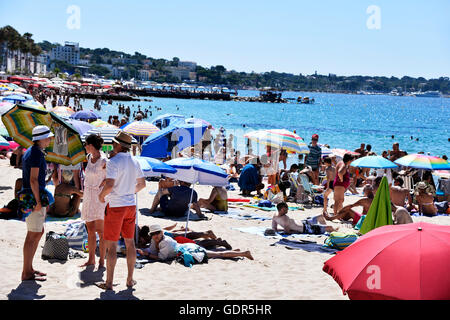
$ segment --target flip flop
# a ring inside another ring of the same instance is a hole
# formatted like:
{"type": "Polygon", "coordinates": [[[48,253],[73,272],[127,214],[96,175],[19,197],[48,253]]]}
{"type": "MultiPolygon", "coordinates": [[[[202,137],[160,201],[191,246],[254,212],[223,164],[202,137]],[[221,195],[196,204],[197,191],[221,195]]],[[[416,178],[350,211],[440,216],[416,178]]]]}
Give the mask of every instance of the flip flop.
{"type": "MultiPolygon", "coordinates": [[[[105,290],[113,290],[112,288],[108,288],[106,285],[106,283],[102,282],[104,283],[93,283],[99,288],[105,290]]],[[[115,286],[114,284],[111,286],[115,286]]]]}
{"type": "Polygon", "coordinates": [[[137,281],[136,280],[132,280],[132,282],[130,286],[127,282],[126,286],[129,288],[130,288],[136,285],[137,283],[137,281]]]}
{"type": "Polygon", "coordinates": [[[36,275],[40,277],[47,276],[47,274],[36,270],[34,272],[35,277],[36,275]]]}
{"type": "Polygon", "coordinates": [[[23,281],[40,281],[42,282],[47,280],[46,278],[40,277],[36,277],[34,274],[31,278],[22,280],[23,281]]]}

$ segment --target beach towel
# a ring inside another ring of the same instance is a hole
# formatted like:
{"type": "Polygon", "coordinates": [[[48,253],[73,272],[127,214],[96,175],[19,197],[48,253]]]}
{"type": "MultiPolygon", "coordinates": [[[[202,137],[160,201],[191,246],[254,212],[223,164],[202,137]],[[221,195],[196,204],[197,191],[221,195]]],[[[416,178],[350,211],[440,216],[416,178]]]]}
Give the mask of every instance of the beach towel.
{"type": "Polygon", "coordinates": [[[298,241],[295,241],[286,239],[282,239],[277,242],[273,244],[276,245],[282,245],[290,249],[304,250],[310,252],[315,252],[328,253],[333,254],[339,251],[339,250],[321,245],[314,242],[302,240],[298,241]]]}
{"type": "Polygon", "coordinates": [[[66,221],[77,220],[81,219],[81,213],[79,210],[74,216],[70,217],[55,217],[47,215],[46,218],[45,222],[55,222],[66,221]]]}
{"type": "Polygon", "coordinates": [[[64,233],[68,241],[69,247],[78,250],[82,250],[83,242],[88,239],[88,235],[86,226],[84,221],[78,221],[80,222],[76,222],[68,224],[66,229],[64,233]]]}
{"type": "MultiPolygon", "coordinates": [[[[154,211],[153,213],[149,213],[149,208],[144,208],[146,209],[140,209],[141,214],[146,215],[144,216],[149,216],[157,218],[163,218],[168,219],[174,221],[186,221],[187,217],[187,214],[181,217],[167,216],[162,212],[160,211],[154,211]]],[[[204,219],[199,217],[196,213],[192,212],[191,212],[189,216],[189,221],[197,221],[206,220],[204,219]]]]}
{"type": "Polygon", "coordinates": [[[229,208],[227,212],[221,211],[215,211],[214,214],[219,214],[217,215],[240,220],[261,220],[259,221],[271,220],[271,218],[269,217],[260,216],[256,214],[244,211],[238,210],[236,210],[229,208]]]}
{"type": "Polygon", "coordinates": [[[361,227],[360,232],[361,234],[365,234],[370,231],[376,228],[386,225],[392,225],[393,223],[391,206],[389,186],[388,185],[387,178],[384,176],[381,181],[380,185],[374,198],[364,221],[361,227]]]}
{"type": "Polygon", "coordinates": [[[275,232],[275,235],[265,235],[266,227],[261,227],[253,226],[255,227],[250,227],[232,228],[232,229],[247,233],[258,235],[266,238],[273,239],[280,239],[289,237],[294,239],[296,238],[300,239],[304,238],[305,239],[311,237],[320,237],[324,235],[301,234],[287,234],[283,232],[275,232]]]}
{"type": "MultiPolygon", "coordinates": [[[[261,207],[257,205],[253,204],[244,204],[241,206],[252,208],[261,210],[266,211],[277,211],[277,208],[275,207],[261,207]]],[[[290,211],[300,210],[304,210],[304,208],[305,207],[301,206],[292,207],[294,206],[290,207],[289,208],[290,211]]]]}

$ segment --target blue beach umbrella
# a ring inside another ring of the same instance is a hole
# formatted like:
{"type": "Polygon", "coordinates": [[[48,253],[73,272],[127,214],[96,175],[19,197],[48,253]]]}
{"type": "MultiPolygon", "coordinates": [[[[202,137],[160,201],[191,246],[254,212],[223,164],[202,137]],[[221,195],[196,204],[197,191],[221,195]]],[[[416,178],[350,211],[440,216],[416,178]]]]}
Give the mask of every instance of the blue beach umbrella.
{"type": "Polygon", "coordinates": [[[200,141],[207,127],[205,124],[198,124],[175,123],[166,128],[154,133],[145,140],[142,146],[142,150],[141,155],[143,156],[155,158],[165,158],[171,155],[173,148],[176,148],[180,151],[196,144],[200,141]]]}
{"type": "Polygon", "coordinates": [[[157,159],[152,158],[148,157],[138,156],[133,157],[138,161],[141,167],[141,169],[146,177],[151,177],[160,176],[164,174],[174,174],[178,171],[177,170],[171,166],[157,159]]]}
{"type": "Polygon", "coordinates": [[[183,115],[173,114],[164,114],[155,118],[152,122],[153,125],[158,126],[162,129],[167,127],[172,124],[183,122],[185,121],[185,117],[183,115]]]}
{"type": "Polygon", "coordinates": [[[381,156],[366,156],[355,160],[351,162],[351,166],[355,167],[372,168],[380,169],[397,168],[398,166],[394,163],[387,159],[381,156]]]}
{"type": "Polygon", "coordinates": [[[83,110],[75,113],[70,116],[71,119],[82,120],[95,120],[100,119],[100,116],[95,113],[92,111],[83,110]]]}
{"type": "Polygon", "coordinates": [[[77,131],[80,135],[80,136],[89,131],[90,130],[94,129],[94,126],[93,126],[87,122],[73,119],[68,119],[67,122],[71,124],[77,131]]]}
{"type": "Polygon", "coordinates": [[[192,185],[192,189],[190,201],[188,208],[188,211],[186,225],[186,236],[190,213],[190,207],[192,203],[192,198],[195,184],[197,183],[202,185],[221,186],[226,186],[228,183],[228,174],[223,169],[212,163],[201,159],[193,158],[177,158],[165,162],[177,170],[176,174],[168,174],[166,176],[179,180],[193,184],[192,185]]]}
{"type": "Polygon", "coordinates": [[[13,104],[19,104],[25,102],[27,99],[23,96],[15,94],[10,95],[6,96],[3,99],[3,101],[15,103],[13,104]]]}

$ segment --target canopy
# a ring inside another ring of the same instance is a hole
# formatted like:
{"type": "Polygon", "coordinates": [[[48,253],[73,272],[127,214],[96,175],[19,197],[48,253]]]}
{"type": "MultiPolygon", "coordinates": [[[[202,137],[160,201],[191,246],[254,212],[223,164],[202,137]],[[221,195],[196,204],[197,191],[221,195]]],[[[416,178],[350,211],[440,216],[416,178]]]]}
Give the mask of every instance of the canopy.
{"type": "Polygon", "coordinates": [[[200,141],[207,127],[206,125],[179,123],[172,124],[166,128],[154,133],[145,140],[142,146],[142,150],[141,155],[143,156],[157,158],[165,158],[170,155],[175,147],[180,151],[186,148],[196,144],[200,141]]]}
{"type": "Polygon", "coordinates": [[[309,153],[309,149],[301,137],[294,133],[284,129],[270,129],[268,130],[259,130],[248,133],[244,135],[244,137],[262,144],[284,149],[289,152],[293,152],[305,154],[309,153]]]}
{"type": "Polygon", "coordinates": [[[448,267],[450,263],[450,226],[446,226],[419,222],[407,224],[383,226],[372,231],[361,237],[344,250],[325,262],[323,271],[331,275],[343,290],[343,294],[348,294],[349,298],[353,300],[397,299],[408,300],[450,300],[450,278],[448,274],[448,267]]]}
{"type": "Polygon", "coordinates": [[[46,111],[21,105],[17,105],[2,116],[2,120],[9,133],[14,139],[18,143],[25,148],[29,148],[33,145],[32,138],[32,129],[38,125],[45,125],[49,127],[51,131],[55,134],[55,138],[51,142],[50,146],[46,150],[47,152],[46,161],[67,165],[75,165],[85,160],[86,154],[78,133],[73,127],[55,114],[51,112],[46,111]]]}
{"type": "Polygon", "coordinates": [[[450,166],[449,162],[443,159],[438,157],[421,154],[410,154],[412,155],[407,155],[398,159],[393,162],[399,165],[418,169],[439,170],[450,170],[450,166]]]}
{"type": "Polygon", "coordinates": [[[169,125],[184,121],[185,119],[186,118],[182,115],[174,114],[163,114],[163,115],[156,117],[152,122],[152,124],[162,129],[168,127],[169,125]]]}
{"type": "Polygon", "coordinates": [[[135,156],[135,159],[139,162],[141,169],[146,177],[150,177],[159,176],[162,174],[174,174],[178,171],[177,170],[171,166],[157,159],[146,157],[139,156],[135,156]]]}
{"type": "Polygon", "coordinates": [[[3,101],[11,102],[15,104],[20,103],[22,103],[26,101],[28,99],[24,97],[24,96],[16,94],[12,94],[3,98],[3,101]]]}
{"type": "Polygon", "coordinates": [[[210,162],[201,159],[193,158],[177,158],[164,162],[177,170],[176,174],[169,174],[166,176],[193,184],[198,183],[202,185],[221,186],[226,186],[228,183],[228,174],[220,167],[210,162]]]}
{"type": "Polygon", "coordinates": [[[362,234],[364,234],[376,228],[386,225],[393,225],[392,216],[390,193],[389,187],[386,176],[384,176],[381,181],[380,185],[377,191],[367,214],[363,222],[359,232],[362,234]]]}
{"type": "Polygon", "coordinates": [[[71,119],[68,119],[66,122],[72,125],[80,135],[80,136],[87,132],[88,131],[94,128],[90,123],[83,121],[71,119]]]}
{"type": "MultiPolygon", "coordinates": [[[[85,142],[86,137],[90,135],[91,134],[100,134],[104,141],[104,144],[112,144],[113,142],[112,140],[117,134],[120,130],[119,128],[103,127],[101,128],[94,128],[84,133],[81,137],[82,142],[85,142]]],[[[136,139],[132,138],[132,144],[137,144],[137,143],[136,139]]]]}
{"type": "Polygon", "coordinates": [[[399,167],[396,164],[381,156],[366,156],[355,160],[351,162],[351,166],[356,167],[371,168],[384,169],[391,168],[395,168],[399,167]]]}
{"type": "Polygon", "coordinates": [[[58,106],[54,108],[51,111],[56,114],[63,117],[69,117],[75,113],[75,112],[72,108],[63,106],[58,106]]]}

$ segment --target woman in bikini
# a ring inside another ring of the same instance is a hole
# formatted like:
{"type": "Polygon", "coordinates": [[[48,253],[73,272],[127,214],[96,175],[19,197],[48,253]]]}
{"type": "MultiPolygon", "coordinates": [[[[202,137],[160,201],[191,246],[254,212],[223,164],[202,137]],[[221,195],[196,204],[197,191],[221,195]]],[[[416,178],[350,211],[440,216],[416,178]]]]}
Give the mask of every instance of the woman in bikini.
{"type": "Polygon", "coordinates": [[[417,188],[418,192],[416,193],[415,198],[418,204],[420,212],[425,215],[434,216],[437,214],[437,208],[434,203],[434,198],[432,193],[427,192],[427,187],[428,187],[426,183],[422,181],[417,184],[417,188]]]}
{"type": "Polygon", "coordinates": [[[68,170],[63,170],[62,174],[63,182],[56,186],[54,195],[55,201],[49,208],[48,215],[56,217],[73,217],[77,213],[83,196],[83,192],[78,190],[79,189],[70,184],[73,177],[72,171],[68,170]]]}
{"type": "Polygon", "coordinates": [[[350,183],[350,178],[348,170],[350,164],[353,158],[350,154],[345,154],[342,161],[339,162],[336,167],[336,174],[333,185],[334,189],[334,204],[333,211],[335,216],[343,207],[345,191],[349,187],[350,183]]]}
{"type": "Polygon", "coordinates": [[[226,212],[228,209],[228,203],[227,190],[223,187],[214,187],[208,199],[200,199],[198,200],[198,204],[201,208],[205,208],[213,212],[216,211],[222,211],[226,212]]]}

